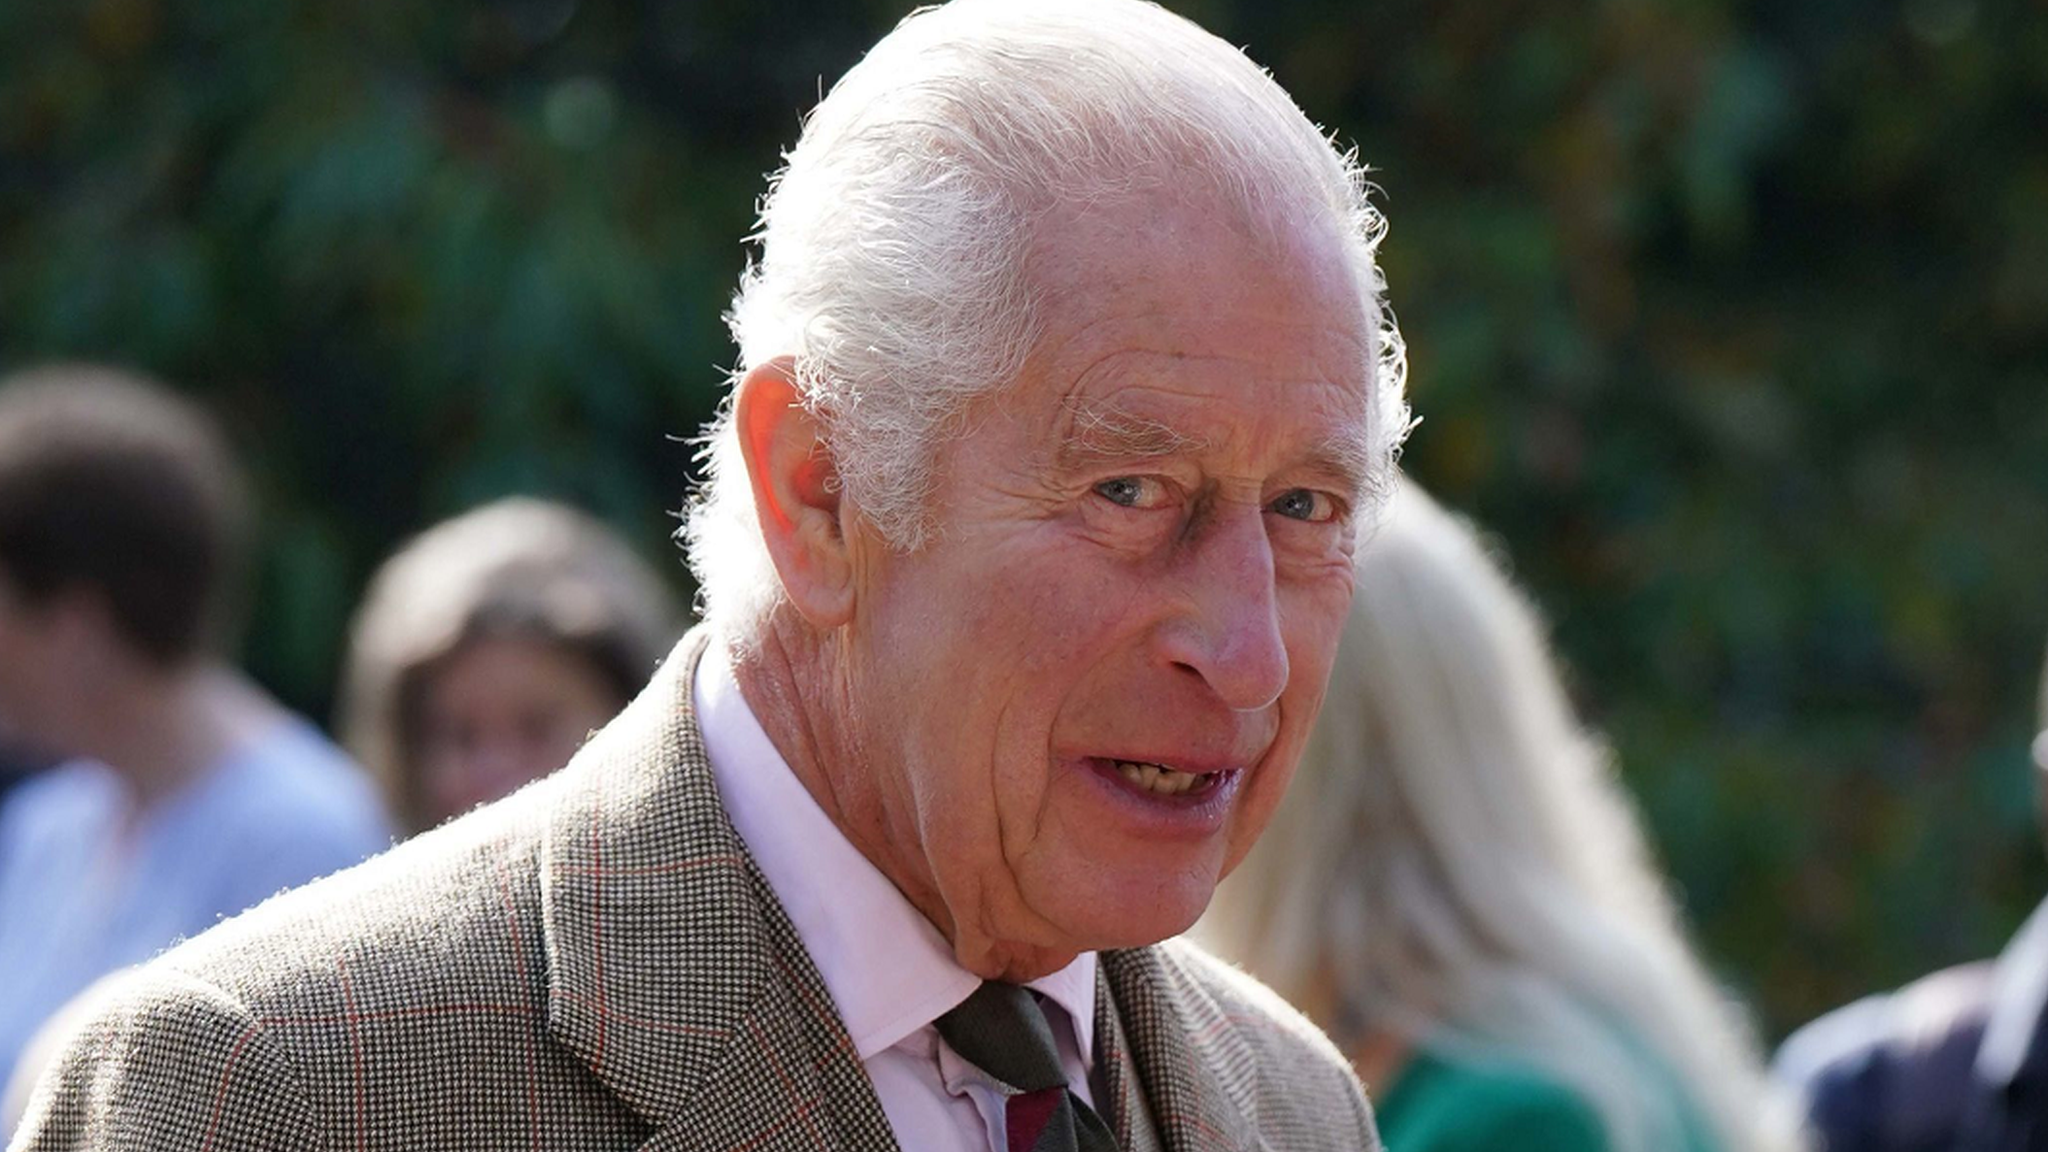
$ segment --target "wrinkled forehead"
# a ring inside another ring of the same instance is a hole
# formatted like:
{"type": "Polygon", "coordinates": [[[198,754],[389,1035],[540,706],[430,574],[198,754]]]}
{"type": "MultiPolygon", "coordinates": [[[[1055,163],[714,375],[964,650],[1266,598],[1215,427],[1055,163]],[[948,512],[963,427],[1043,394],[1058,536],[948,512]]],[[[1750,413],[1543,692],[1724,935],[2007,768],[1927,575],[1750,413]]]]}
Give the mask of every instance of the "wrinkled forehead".
{"type": "Polygon", "coordinates": [[[1151,271],[1168,277],[1188,273],[1202,258],[1230,257],[1266,266],[1291,283],[1313,286],[1329,294],[1329,301],[1370,321],[1375,318],[1374,292],[1362,274],[1373,268],[1373,254],[1341,206],[1331,201],[1322,187],[1275,169],[1218,173],[1214,168],[1228,160],[1193,147],[1185,160],[1123,172],[1108,182],[1083,179],[1079,188],[1066,188],[1034,205],[1024,251],[1025,277],[1041,292],[1059,292],[1103,280],[1126,284],[1151,271]]]}
{"type": "Polygon", "coordinates": [[[1202,190],[1159,187],[1100,199],[1067,201],[1037,216],[1022,267],[1036,313],[1029,370],[1080,379],[1092,366],[1080,360],[1102,352],[1159,345],[1176,356],[1239,356],[1255,369],[1268,360],[1277,375],[1300,370],[1306,357],[1320,377],[1372,387],[1378,311],[1357,250],[1339,222],[1309,209],[1273,214],[1258,224],[1247,217],[1244,202],[1202,190]]]}
{"type": "Polygon", "coordinates": [[[1034,425],[1030,455],[1063,472],[1113,460],[1135,463],[1169,456],[1226,458],[1251,470],[1281,459],[1331,477],[1338,489],[1363,494],[1378,482],[1371,421],[1376,351],[1369,296],[1358,288],[1340,236],[1312,225],[1264,235],[1214,201],[1169,194],[1066,207],[1044,219],[1031,261],[1038,323],[1023,373],[981,404],[980,417],[1034,425]]]}

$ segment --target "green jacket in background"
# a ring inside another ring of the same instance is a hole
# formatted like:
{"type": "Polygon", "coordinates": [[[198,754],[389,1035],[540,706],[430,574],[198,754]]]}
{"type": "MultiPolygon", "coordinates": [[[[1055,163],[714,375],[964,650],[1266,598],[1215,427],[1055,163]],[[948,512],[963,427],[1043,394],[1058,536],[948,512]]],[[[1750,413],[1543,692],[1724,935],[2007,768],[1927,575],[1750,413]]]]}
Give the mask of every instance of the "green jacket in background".
{"type": "MultiPolygon", "coordinates": [[[[1479,1152],[1510,1147],[1519,1152],[1611,1152],[1605,1128],[1591,1103],[1554,1080],[1527,1066],[1503,1062],[1475,1063],[1451,1059],[1420,1049],[1383,1091],[1374,1090],[1381,1136],[1387,1152],[1479,1152]]],[[[1686,1152],[1720,1152],[1688,1116],[1686,1152]]]]}

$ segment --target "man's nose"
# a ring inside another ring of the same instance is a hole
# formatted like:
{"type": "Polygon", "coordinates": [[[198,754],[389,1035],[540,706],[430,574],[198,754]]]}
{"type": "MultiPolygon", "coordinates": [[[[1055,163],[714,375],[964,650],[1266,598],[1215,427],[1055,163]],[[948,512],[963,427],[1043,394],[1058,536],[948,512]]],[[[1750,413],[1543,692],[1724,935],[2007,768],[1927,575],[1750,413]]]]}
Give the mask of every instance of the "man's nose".
{"type": "Polygon", "coordinates": [[[1179,566],[1187,607],[1183,616],[1166,628],[1168,657],[1200,678],[1231,709],[1246,711],[1261,709],[1278,699],[1289,678],[1289,662],[1280,627],[1274,559],[1261,507],[1234,508],[1210,523],[1198,539],[1190,542],[1179,566]]]}

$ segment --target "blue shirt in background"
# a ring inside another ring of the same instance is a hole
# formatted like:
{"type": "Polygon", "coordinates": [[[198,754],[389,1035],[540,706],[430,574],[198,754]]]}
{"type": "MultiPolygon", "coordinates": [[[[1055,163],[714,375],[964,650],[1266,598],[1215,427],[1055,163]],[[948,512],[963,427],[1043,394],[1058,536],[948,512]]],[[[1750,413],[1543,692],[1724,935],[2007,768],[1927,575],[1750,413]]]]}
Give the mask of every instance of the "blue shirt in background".
{"type": "Polygon", "coordinates": [[[140,820],[133,819],[127,788],[113,771],[94,761],[70,761],[20,783],[0,805],[0,1084],[5,1084],[39,1026],[81,990],[113,970],[149,959],[171,944],[290,887],[357,863],[389,845],[391,833],[379,799],[367,776],[309,723],[293,717],[237,750],[140,820]]]}

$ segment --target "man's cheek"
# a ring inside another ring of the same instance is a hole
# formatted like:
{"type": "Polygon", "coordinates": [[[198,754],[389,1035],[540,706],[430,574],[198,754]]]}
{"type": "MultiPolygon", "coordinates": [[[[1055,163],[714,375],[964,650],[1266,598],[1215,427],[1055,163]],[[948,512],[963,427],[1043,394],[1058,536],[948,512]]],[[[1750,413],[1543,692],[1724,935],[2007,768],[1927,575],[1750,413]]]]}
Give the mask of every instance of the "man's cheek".
{"type": "Polygon", "coordinates": [[[1290,675],[1286,694],[1295,701],[1320,702],[1336,658],[1348,608],[1348,595],[1344,610],[1332,614],[1325,612],[1298,618],[1299,624],[1293,621],[1287,646],[1290,664],[1290,675]]]}
{"type": "Polygon", "coordinates": [[[1292,780],[1298,748],[1287,751],[1284,762],[1276,760],[1266,766],[1264,780],[1256,782],[1239,807],[1219,879],[1236,869],[1268,826],[1292,780]]]}

